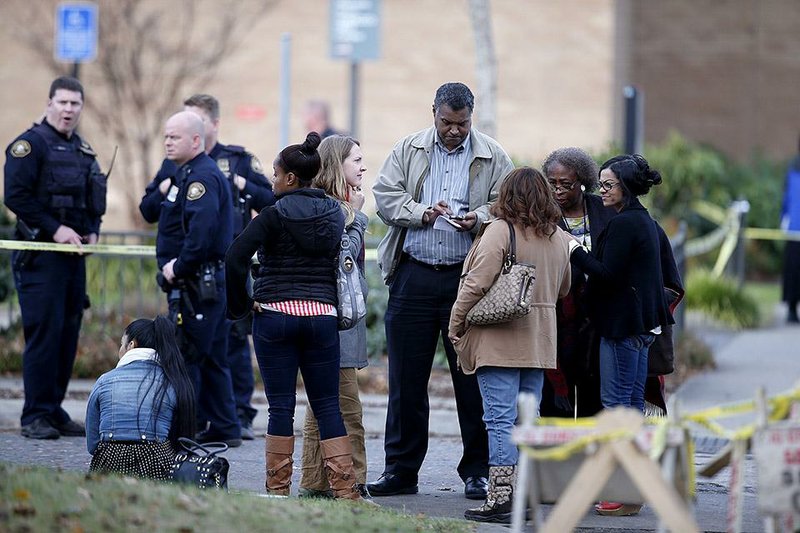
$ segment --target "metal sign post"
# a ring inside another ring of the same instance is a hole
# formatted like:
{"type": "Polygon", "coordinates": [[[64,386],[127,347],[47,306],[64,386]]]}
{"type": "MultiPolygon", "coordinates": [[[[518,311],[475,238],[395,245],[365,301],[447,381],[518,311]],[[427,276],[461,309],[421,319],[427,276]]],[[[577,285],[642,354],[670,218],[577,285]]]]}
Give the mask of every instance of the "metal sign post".
{"type": "Polygon", "coordinates": [[[372,60],[379,59],[380,51],[380,0],[330,0],[330,58],[335,59],[345,59],[350,61],[350,134],[356,138],[358,132],[358,101],[359,63],[364,60],[372,60]]]}

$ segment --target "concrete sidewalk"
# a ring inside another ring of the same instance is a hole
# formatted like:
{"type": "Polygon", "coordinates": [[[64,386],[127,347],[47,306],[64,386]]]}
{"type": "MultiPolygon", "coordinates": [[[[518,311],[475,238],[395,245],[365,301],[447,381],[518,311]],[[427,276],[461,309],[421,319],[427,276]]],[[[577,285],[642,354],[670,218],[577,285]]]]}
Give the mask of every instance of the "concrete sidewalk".
{"type": "MultiPolygon", "coordinates": [[[[707,407],[752,398],[757,386],[764,385],[770,395],[789,389],[800,379],[800,327],[791,328],[780,325],[772,328],[717,336],[717,369],[691,378],[676,392],[683,413],[707,407]]],[[[377,498],[378,503],[404,512],[462,519],[464,510],[477,504],[463,498],[463,486],[455,471],[461,450],[453,398],[431,398],[431,436],[428,454],[420,474],[420,493],[416,495],[377,498]]],[[[77,470],[87,470],[90,458],[83,440],[63,438],[56,441],[33,441],[19,437],[19,415],[22,405],[22,381],[17,378],[0,378],[0,460],[14,463],[39,465],[77,470]]],[[[727,488],[729,474],[727,468],[712,480],[698,479],[695,515],[702,531],[724,531],[726,526],[727,488]]],[[[231,490],[264,491],[264,440],[256,439],[226,453],[231,462],[230,484],[231,490]]],[[[383,435],[386,412],[385,396],[364,394],[362,398],[364,405],[364,422],[368,436],[367,441],[369,480],[375,480],[383,470],[383,435]]],[[[637,517],[599,517],[588,510],[579,529],[594,530],[649,531],[657,528],[657,518],[650,507],[646,506],[637,517]]],[[[756,479],[752,460],[748,460],[745,476],[744,531],[763,531],[762,521],[756,510],[756,479]]],[[[84,419],[85,401],[93,383],[89,380],[73,380],[65,407],[71,415],[80,420],[84,419]]],[[[265,431],[267,418],[263,392],[258,390],[254,400],[259,412],[254,423],[257,434],[265,431]]],[[[305,397],[300,393],[295,421],[296,434],[300,435],[305,408],[305,397]]],[[[698,465],[708,461],[709,453],[698,453],[694,461],[698,465]]],[[[299,463],[295,463],[294,490],[299,482],[299,463]]],[[[506,530],[498,526],[481,526],[480,531],[506,530]]],[[[298,437],[295,456],[298,461],[302,442],[298,437]]],[[[734,427],[747,420],[727,422],[734,427]]]]}

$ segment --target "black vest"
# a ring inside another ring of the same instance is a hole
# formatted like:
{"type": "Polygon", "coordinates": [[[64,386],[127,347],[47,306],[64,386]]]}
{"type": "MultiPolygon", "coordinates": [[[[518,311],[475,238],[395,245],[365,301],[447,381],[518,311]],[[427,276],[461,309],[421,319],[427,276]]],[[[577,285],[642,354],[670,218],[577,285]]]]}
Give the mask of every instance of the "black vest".
{"type": "Polygon", "coordinates": [[[69,139],[65,139],[49,126],[43,123],[35,126],[31,129],[43,138],[47,145],[47,151],[44,164],[41,170],[37,187],[37,197],[43,205],[47,206],[52,215],[63,224],[82,234],[89,232],[92,220],[101,215],[93,204],[91,197],[91,178],[93,169],[99,170],[94,152],[88,144],[75,135],[69,139]]]}
{"type": "Polygon", "coordinates": [[[276,209],[269,208],[263,212],[269,219],[270,226],[275,228],[278,238],[258,249],[259,265],[253,288],[253,299],[258,302],[265,303],[292,300],[311,300],[336,305],[337,301],[336,270],[338,250],[333,250],[331,255],[312,257],[303,254],[290,234],[284,230],[276,209]]]}

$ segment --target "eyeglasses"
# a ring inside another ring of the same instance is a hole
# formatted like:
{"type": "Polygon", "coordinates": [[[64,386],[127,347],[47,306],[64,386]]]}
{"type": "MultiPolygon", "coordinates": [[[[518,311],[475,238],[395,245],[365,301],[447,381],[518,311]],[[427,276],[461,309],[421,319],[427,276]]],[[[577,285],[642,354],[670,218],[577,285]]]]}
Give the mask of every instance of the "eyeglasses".
{"type": "Polygon", "coordinates": [[[549,181],[550,188],[557,193],[562,191],[565,192],[571,191],[579,183],[576,181],[572,182],[569,184],[558,184],[552,181],[549,181]]]}
{"type": "Polygon", "coordinates": [[[601,181],[599,183],[599,188],[601,192],[608,192],[610,191],[619,184],[619,182],[601,181]]]}

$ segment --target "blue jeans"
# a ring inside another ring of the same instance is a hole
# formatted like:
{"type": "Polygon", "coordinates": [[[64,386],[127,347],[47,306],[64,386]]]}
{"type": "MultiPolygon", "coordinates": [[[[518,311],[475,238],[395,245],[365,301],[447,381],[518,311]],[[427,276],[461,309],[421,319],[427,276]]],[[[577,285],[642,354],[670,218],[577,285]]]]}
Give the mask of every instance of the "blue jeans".
{"type": "Polygon", "coordinates": [[[649,347],[654,340],[654,336],[649,333],[616,339],[601,337],[599,350],[601,401],[605,408],[620,406],[632,407],[640,411],[644,411],[644,392],[648,369],[648,355],[649,347]]]}
{"type": "Polygon", "coordinates": [[[296,397],[296,389],[298,368],[302,375],[308,399],[318,423],[321,441],[346,435],[346,430],[341,416],[339,404],[339,367],[340,355],[337,317],[333,316],[299,317],[271,311],[255,313],[253,324],[253,338],[255,350],[269,405],[268,434],[276,436],[292,436],[296,397]]]}
{"type": "Polygon", "coordinates": [[[518,460],[518,450],[511,438],[512,429],[517,419],[517,399],[520,392],[533,393],[537,399],[537,410],[540,402],[544,378],[544,369],[535,368],[480,367],[476,370],[477,378],[483,402],[483,418],[488,432],[489,466],[505,466],[516,465],[518,460]]]}

